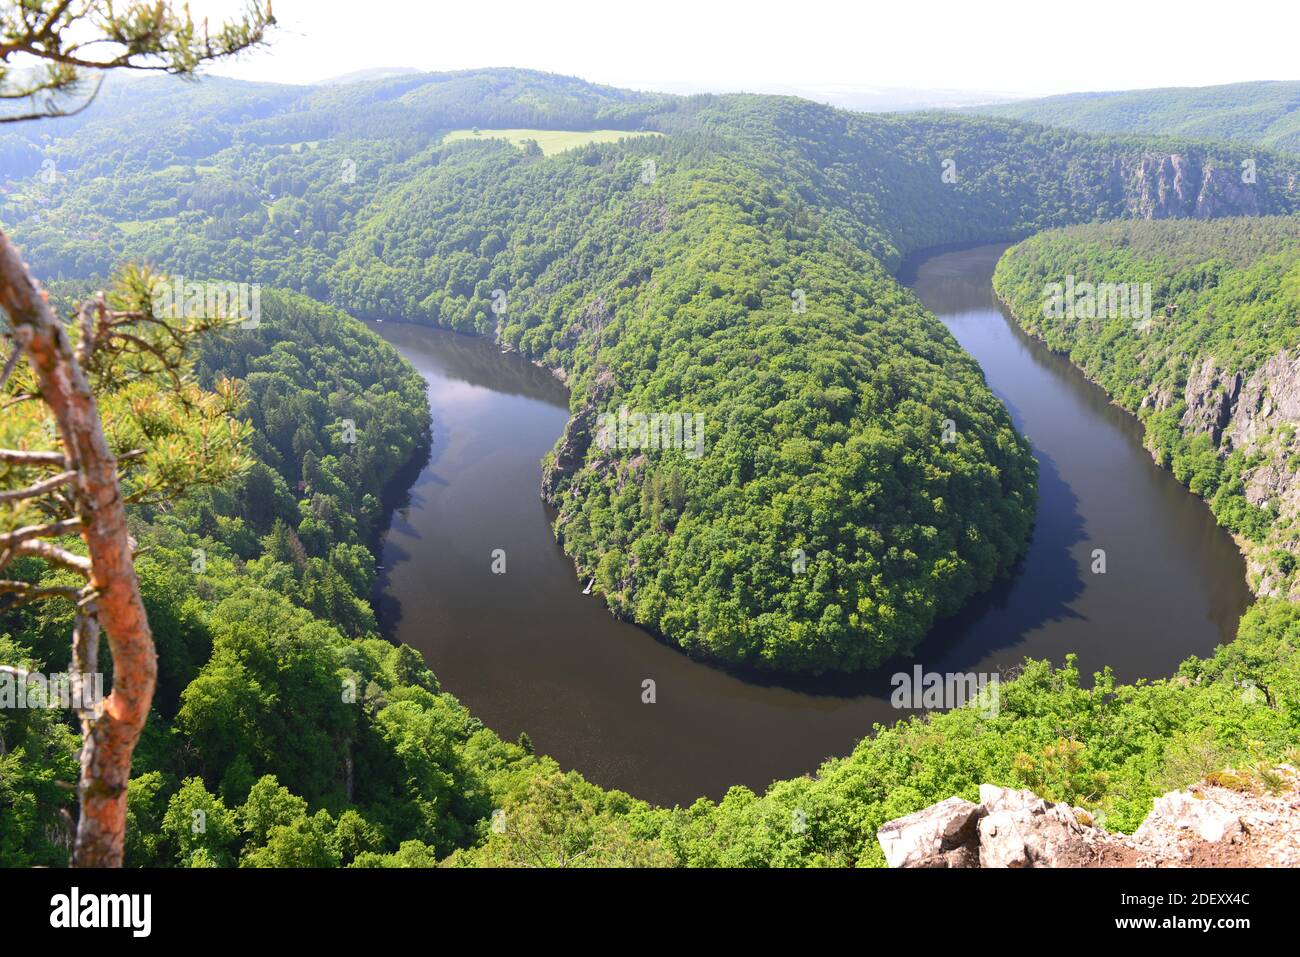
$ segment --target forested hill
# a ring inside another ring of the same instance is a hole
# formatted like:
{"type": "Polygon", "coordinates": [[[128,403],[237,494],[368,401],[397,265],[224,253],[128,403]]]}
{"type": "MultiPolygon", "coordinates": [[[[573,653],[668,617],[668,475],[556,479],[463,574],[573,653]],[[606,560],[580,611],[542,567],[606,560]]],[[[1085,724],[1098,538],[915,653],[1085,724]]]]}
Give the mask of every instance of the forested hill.
{"type": "Polygon", "coordinates": [[[1297,553],[1300,543],[1300,454],[1293,425],[1300,416],[1300,218],[1292,216],[1193,223],[1125,222],[1082,226],[1039,234],[1009,250],[997,267],[994,285],[1024,327],[1066,354],[1118,402],[1145,422],[1147,443],[1158,461],[1210,502],[1217,519],[1237,534],[1249,558],[1251,584],[1259,594],[1300,599],[1297,553]],[[1044,310],[1045,290],[1070,278],[1084,296],[1084,284],[1151,285],[1151,316],[1114,314],[1100,298],[1071,315],[1044,310]]]}
{"type": "Polygon", "coordinates": [[[688,165],[721,152],[757,167],[764,179],[792,188],[805,213],[835,214],[888,266],[909,250],[941,242],[1018,235],[1049,226],[1129,215],[1152,218],[1283,212],[1295,205],[1297,159],[1229,146],[1206,148],[1186,139],[1149,140],[1086,137],[1014,123],[948,114],[860,115],[790,97],[745,95],[678,97],[622,91],[532,71],[496,70],[391,77],[352,84],[294,87],[217,79],[181,86],[160,81],[122,82],[78,117],[0,130],[0,219],[20,235],[28,254],[57,276],[103,274],[124,257],[146,257],[175,269],[274,283],[348,306],[330,286],[333,258],[355,247],[356,232],[382,215],[391,191],[411,184],[466,145],[439,146],[451,130],[655,131],[671,135],[583,153],[588,166],[623,155],[682,156],[688,165]],[[1245,158],[1258,165],[1256,182],[1243,184],[1238,169],[1245,158]]]}
{"type": "Polygon", "coordinates": [[[1271,149],[1300,152],[1300,80],[1244,83],[1192,88],[1174,88],[1120,92],[1076,93],[1013,103],[969,108],[972,113],[1028,121],[1093,133],[1167,134],[1207,140],[1228,140],[1254,144],[1271,149]]]}
{"type": "Polygon", "coordinates": [[[527,70],[501,69],[444,73],[407,73],[308,86],[248,82],[212,76],[198,83],[177,83],[167,78],[108,77],[96,102],[74,116],[21,124],[0,131],[0,158],[5,177],[31,174],[52,158],[60,170],[105,171],[130,158],[158,170],[178,161],[195,161],[237,144],[277,145],[342,137],[361,139],[418,138],[423,140],[459,126],[635,130],[650,113],[673,109],[674,98],[601,86],[573,78],[527,70]]]}
{"type": "Polygon", "coordinates": [[[1099,219],[1290,211],[1300,200],[1294,186],[1299,160],[1231,146],[1100,138],[1003,121],[938,114],[863,116],[787,97],[737,95],[673,98],[627,93],[560,77],[511,70],[408,76],[303,91],[287,101],[279,88],[237,87],[219,125],[174,136],[177,118],[123,102],[132,136],[114,140],[109,116],[46,143],[38,173],[11,181],[3,215],[30,260],[45,276],[100,274],[122,259],[146,259],[187,276],[250,280],[296,289],[363,317],[408,319],[488,334],[562,372],[571,386],[573,419],[545,476],[561,542],[613,609],[698,654],[791,672],[871,666],[914,646],[936,621],[1008,570],[1026,540],[1034,509],[1033,459],[971,359],[888,273],[907,251],[939,243],[1014,237],[1046,227],[1099,219]],[[593,440],[597,418],[624,408],[647,414],[708,414],[698,456],[681,449],[601,448],[593,440]],[[625,130],[624,141],[581,145],[555,156],[490,135],[528,122],[554,130],[625,130]],[[1247,153],[1258,161],[1259,177],[1244,184],[1236,172],[1247,153]]]}

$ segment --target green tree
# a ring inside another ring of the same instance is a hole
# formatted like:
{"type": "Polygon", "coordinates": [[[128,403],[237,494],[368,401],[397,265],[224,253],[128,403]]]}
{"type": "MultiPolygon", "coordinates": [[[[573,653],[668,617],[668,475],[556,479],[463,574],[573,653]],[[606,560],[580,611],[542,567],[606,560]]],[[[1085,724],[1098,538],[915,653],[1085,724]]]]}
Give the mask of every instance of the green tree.
{"type": "MultiPolygon", "coordinates": [[[[77,618],[72,637],[73,674],[96,673],[100,630],[106,634],[114,661],[114,688],[103,708],[84,706],[79,711],[83,737],[80,807],[73,861],[80,865],[121,866],[131,757],[149,712],[156,679],[155,651],[134,568],[125,512],[128,486],[140,497],[162,494],[239,470],[238,429],[223,429],[230,394],[205,394],[185,382],[184,347],[198,327],[172,328],[152,315],[152,288],[145,273],[127,274],[115,301],[101,297],[81,307],[73,340],[6,235],[0,231],[0,308],[8,319],[4,332],[12,348],[0,379],[9,407],[1,432],[0,572],[17,556],[32,556],[81,576],[87,585],[43,587],[19,580],[5,580],[0,587],[25,601],[56,597],[76,602],[77,618]],[[85,547],[84,556],[59,542],[78,533],[85,547]],[[133,476],[119,472],[119,461],[141,460],[133,476]],[[16,360],[25,352],[30,375],[16,377],[16,360]],[[53,433],[59,436],[61,451],[50,447],[53,433]],[[156,391],[162,380],[173,386],[166,392],[156,391]],[[152,434],[145,422],[163,426],[152,434]]],[[[273,17],[255,10],[211,33],[196,30],[187,8],[178,11],[168,2],[25,0],[0,12],[0,93],[7,102],[27,100],[33,109],[1,118],[9,122],[66,114],[59,99],[81,87],[85,70],[150,69],[182,74],[260,43],[273,17]],[[31,72],[12,68],[21,57],[35,58],[44,69],[31,72]]]]}

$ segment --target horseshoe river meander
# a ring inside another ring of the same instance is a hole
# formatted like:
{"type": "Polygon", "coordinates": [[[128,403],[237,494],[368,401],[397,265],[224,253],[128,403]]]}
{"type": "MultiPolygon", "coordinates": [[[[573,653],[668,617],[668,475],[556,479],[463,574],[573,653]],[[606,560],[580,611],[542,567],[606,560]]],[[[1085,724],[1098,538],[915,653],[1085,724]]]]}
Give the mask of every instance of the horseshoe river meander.
{"type": "Polygon", "coordinates": [[[1038,520],[1028,552],[1012,576],[936,627],[914,656],[869,674],[802,681],[738,674],[691,659],[633,625],[616,621],[596,598],[587,596],[550,531],[550,514],[540,498],[540,460],[564,430],[568,393],[550,374],[515,355],[502,355],[492,341],[420,326],[389,323],[373,326],[426,377],[434,419],[432,454],[397,507],[383,541],[377,604],[385,633],[420,650],[443,684],[490,727],[509,740],[526,730],[537,749],[601,785],[619,788],[656,803],[688,803],[702,795],[718,798],[734,783],[762,791],[773,779],[811,772],[827,757],[847,754],[876,722],[891,723],[903,713],[890,705],[891,675],[920,663],[927,672],[996,672],[1031,656],[1060,662],[1073,650],[1085,675],[1109,663],[1121,680],[1170,675],[1187,655],[1204,654],[1235,635],[1236,621],[1250,601],[1242,558],[1206,508],[1143,451],[1140,426],[1070,365],[1016,328],[994,300],[990,279],[1003,245],[934,254],[920,262],[909,285],[981,365],[989,383],[1031,442],[1040,466],[1038,520]],[[493,548],[508,554],[508,574],[489,572],[493,548]],[[1093,548],[1107,552],[1107,574],[1091,573],[1093,548]],[[656,681],[656,703],[642,704],[641,687],[647,677],[656,681]]]}

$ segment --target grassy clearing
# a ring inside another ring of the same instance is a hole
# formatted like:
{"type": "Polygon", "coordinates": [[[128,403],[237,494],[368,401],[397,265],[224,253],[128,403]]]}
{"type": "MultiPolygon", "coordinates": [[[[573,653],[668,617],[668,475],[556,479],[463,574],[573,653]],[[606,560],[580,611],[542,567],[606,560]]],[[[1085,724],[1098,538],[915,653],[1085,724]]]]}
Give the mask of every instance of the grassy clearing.
{"type": "Polygon", "coordinates": [[[657,136],[662,134],[651,132],[640,133],[617,130],[572,131],[528,129],[474,130],[453,130],[445,136],[444,143],[472,139],[505,139],[518,147],[527,139],[536,140],[545,155],[550,156],[560,152],[593,143],[615,142],[624,138],[651,135],[657,136]]]}
{"type": "Polygon", "coordinates": [[[176,215],[147,220],[126,220],[118,221],[115,225],[128,237],[136,235],[152,227],[164,227],[173,225],[176,221],[176,215]]]}

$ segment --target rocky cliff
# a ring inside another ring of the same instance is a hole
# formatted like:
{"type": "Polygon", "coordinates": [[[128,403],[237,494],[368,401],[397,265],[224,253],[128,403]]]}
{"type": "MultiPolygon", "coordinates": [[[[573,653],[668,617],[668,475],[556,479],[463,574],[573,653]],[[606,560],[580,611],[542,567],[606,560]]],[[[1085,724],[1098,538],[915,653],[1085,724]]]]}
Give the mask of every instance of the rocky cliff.
{"type": "Polygon", "coordinates": [[[1145,219],[1186,218],[1213,218],[1232,215],[1258,215],[1260,211],[1257,194],[1243,178],[1243,171],[1229,166],[1178,154],[1144,156],[1135,166],[1118,168],[1116,174],[1125,189],[1127,215],[1145,219]]]}
{"type": "Polygon", "coordinates": [[[1152,811],[1132,835],[1112,833],[1100,826],[1093,814],[1081,808],[1045,800],[1030,791],[981,785],[979,804],[954,797],[882,826],[876,835],[890,867],[1300,867],[1300,773],[1291,764],[1246,774],[1223,771],[1184,791],[1171,792],[1155,800],[1152,811]]]}
{"type": "MultiPolygon", "coordinates": [[[[1293,575],[1296,559],[1281,563],[1268,555],[1279,548],[1294,555],[1296,526],[1300,524],[1300,446],[1297,442],[1297,429],[1300,425],[1300,354],[1282,350],[1248,374],[1222,368],[1213,356],[1206,356],[1194,365],[1184,387],[1185,412],[1179,424],[1187,433],[1207,433],[1223,457],[1238,451],[1244,454],[1248,465],[1243,475],[1245,499],[1252,505],[1273,510],[1277,517],[1266,542],[1245,544],[1252,584],[1257,594],[1300,599],[1300,576],[1293,575]]],[[[1168,397],[1154,394],[1147,399],[1158,407],[1168,397]]]]}

